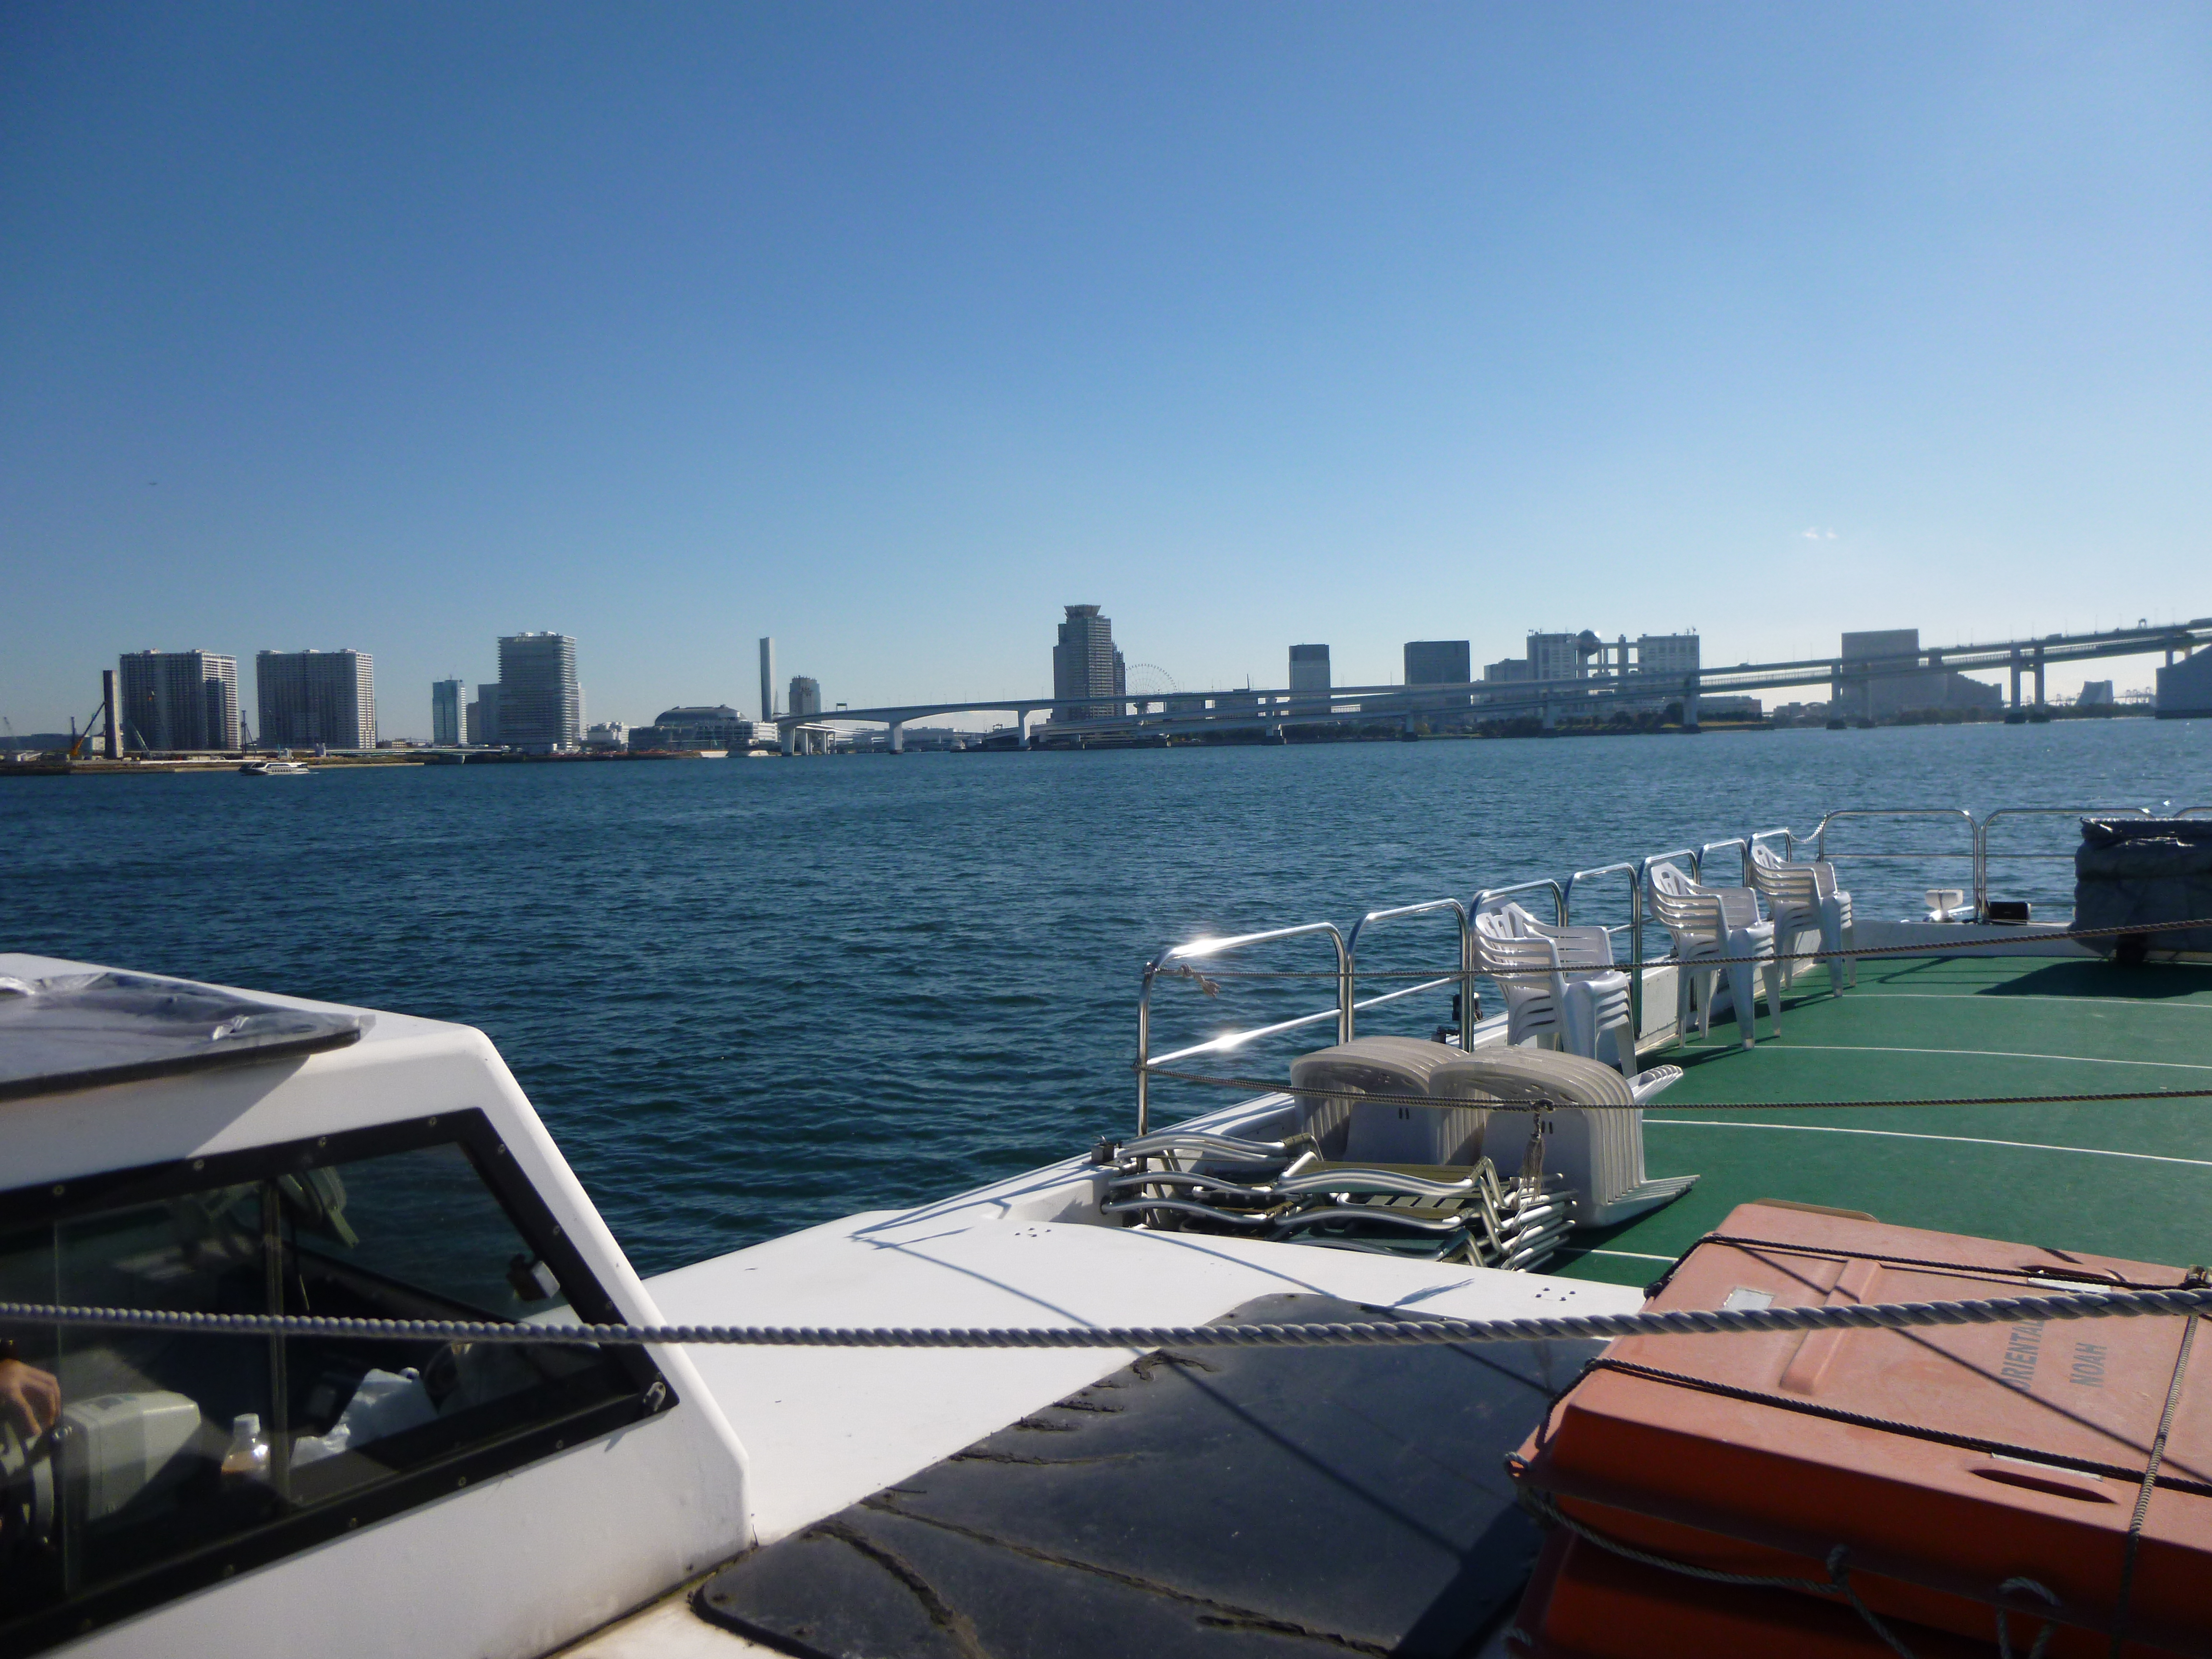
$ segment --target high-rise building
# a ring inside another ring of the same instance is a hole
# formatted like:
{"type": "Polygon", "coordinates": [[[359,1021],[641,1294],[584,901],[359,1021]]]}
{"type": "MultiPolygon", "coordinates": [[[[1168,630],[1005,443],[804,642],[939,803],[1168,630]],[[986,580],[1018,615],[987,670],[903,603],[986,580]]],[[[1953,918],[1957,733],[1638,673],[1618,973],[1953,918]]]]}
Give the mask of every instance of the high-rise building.
{"type": "Polygon", "coordinates": [[[574,752],[581,745],[583,710],[577,681],[575,641],[573,636],[540,630],[499,639],[500,678],[497,699],[500,740],[508,746],[538,753],[574,752]]]}
{"type": "Polygon", "coordinates": [[[500,685],[496,683],[478,684],[477,700],[467,706],[465,725],[465,740],[470,745],[496,746],[502,743],[500,716],[500,685]]]}
{"type": "Polygon", "coordinates": [[[376,744],[373,659],[368,654],[346,648],[339,651],[261,651],[255,657],[259,744],[264,748],[327,746],[343,750],[371,749],[376,744]]]}
{"type": "Polygon", "coordinates": [[[120,656],[118,695],[119,704],[118,737],[125,752],[200,750],[235,750],[241,746],[235,658],[199,651],[173,653],[149,650],[120,656]]]}
{"type": "Polygon", "coordinates": [[[1468,641],[1425,641],[1407,642],[1404,647],[1404,683],[1409,686],[1471,684],[1471,648],[1468,641]]]}
{"type": "Polygon", "coordinates": [[[1574,633],[1547,633],[1530,632],[1527,639],[1527,655],[1531,666],[1531,678],[1540,681],[1582,678],[1587,676],[1587,661],[1581,635],[1574,633]]]}
{"type": "Polygon", "coordinates": [[[463,742],[465,729],[465,714],[466,705],[464,682],[457,678],[433,682],[433,743],[440,746],[454,746],[463,742]]]}
{"type": "Polygon", "coordinates": [[[1294,712],[1328,712],[1331,706],[1327,694],[1331,689],[1330,647],[1325,644],[1292,644],[1289,648],[1289,688],[1293,694],[1290,706],[1294,712]],[[1301,693],[1324,693],[1320,696],[1296,695],[1301,693]]]}
{"type": "Polygon", "coordinates": [[[1526,681],[1534,678],[1533,665],[1526,657],[1504,659],[1485,665],[1483,679],[1490,683],[1507,683],[1526,681]]]}
{"type": "Polygon", "coordinates": [[[759,641],[759,661],[761,719],[765,721],[775,719],[775,644],[773,637],[762,637],[759,641]]]}
{"type": "Polygon", "coordinates": [[[1642,635],[1635,644],[1637,670],[1644,673],[1680,676],[1697,672],[1700,665],[1699,637],[1695,632],[1665,635],[1642,635]]]}
{"type": "Polygon", "coordinates": [[[1058,701],[1084,698],[1112,699],[1056,708],[1050,719],[1061,721],[1110,718],[1122,712],[1121,701],[1126,694],[1126,669],[1122,653],[1113,646],[1110,619],[1103,617],[1097,605],[1071,605],[1065,607],[1066,618],[1058,628],[1058,640],[1053,650],[1054,695],[1058,701]]]}
{"type": "Polygon", "coordinates": [[[818,716],[821,712],[820,688],[817,680],[809,677],[793,676],[789,682],[787,711],[792,715],[818,716]]]}

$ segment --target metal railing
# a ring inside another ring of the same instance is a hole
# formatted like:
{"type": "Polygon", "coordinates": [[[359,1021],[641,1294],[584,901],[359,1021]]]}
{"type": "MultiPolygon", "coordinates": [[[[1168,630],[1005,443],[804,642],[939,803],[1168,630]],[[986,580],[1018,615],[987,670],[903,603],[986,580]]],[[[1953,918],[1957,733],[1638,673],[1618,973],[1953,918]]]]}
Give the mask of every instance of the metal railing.
{"type": "MultiPolygon", "coordinates": [[[[1576,872],[1564,881],[1542,878],[1478,890],[1468,902],[1443,898],[1369,911],[1346,933],[1333,922],[1318,921],[1231,937],[1199,939],[1169,950],[1145,965],[1139,1010],[1137,1081],[1139,1133],[1149,1133],[1150,1079],[1164,1067],[1199,1055],[1226,1052],[1255,1041],[1334,1020],[1340,1043],[1353,1040],[1359,1012],[1449,986],[1459,990],[1459,1039],[1470,1047],[1476,1021],[1475,981],[1480,977],[1480,955],[1473,921],[1484,911],[1525,895],[1547,894],[1554,923],[1569,926],[1574,894],[1610,877],[1627,878],[1630,920],[1605,927],[1610,937],[1628,933],[1632,1030],[1642,1036],[1644,974],[1650,962],[1643,939],[1650,912],[1646,894],[1653,867],[1665,862],[1683,866],[1702,883],[1705,857],[1716,852],[1735,852],[1749,886],[1754,847],[1779,838],[1792,859],[1802,848],[1832,862],[1888,863],[1966,860],[1971,863],[1976,920],[1986,915],[1990,866],[1997,860],[2069,860],[2070,854],[1993,850],[1990,828],[2006,819],[2153,814],[2144,806],[1997,807],[1978,820],[1967,808],[1852,807],[1830,811],[1807,834],[1780,827],[1576,872]],[[1334,1006],[1229,1033],[1155,1057],[1152,1053],[1151,998],[1158,977],[1206,978],[1192,964],[1231,952],[1316,934],[1328,934],[1334,952],[1336,994],[1334,1006]],[[1459,929],[1458,966],[1362,1000],[1357,994],[1357,950],[1368,930],[1382,921],[1451,911],[1459,929]],[[1964,826],[1966,845],[1904,850],[1830,851],[1831,830],[1849,821],[1925,819],[1964,826]]],[[[2175,817],[2212,817],[2212,805],[2168,813],[2175,817]]]]}
{"type": "MultiPolygon", "coordinates": [[[[1990,828],[2001,818],[2035,817],[2106,817],[2130,814],[2142,817],[2152,816],[2143,806],[2090,807],[2087,806],[2002,807],[1989,812],[1976,826],[1973,902],[1977,920],[1986,919],[1989,899],[1990,828]]],[[[2006,852],[1995,855],[2010,860],[2030,861],[2072,860],[2072,853],[2006,852]]]]}
{"type": "Polygon", "coordinates": [[[1357,1010],[1363,1006],[1375,1006],[1449,984],[1456,984],[1459,1036],[1462,1050],[1470,1048],[1478,1004],[1474,985],[1479,969],[1470,910],[1457,899],[1449,897],[1368,912],[1353,927],[1346,941],[1345,1018],[1341,1024],[1346,1042],[1352,1037],[1357,1010]],[[1444,975],[1377,996],[1364,1005],[1357,1000],[1357,951],[1361,939],[1372,923],[1435,912],[1449,908],[1456,917],[1459,938],[1459,969],[1455,974],[1444,975]]]}
{"type": "Polygon", "coordinates": [[[1204,939],[1170,949],[1146,964],[1139,1001],[1137,1076],[1139,1135],[1149,1133],[1149,1080],[1154,1068],[1202,1054],[1226,1051],[1252,1041],[1335,1018],[1339,1024],[1339,1042],[1351,1041],[1353,1004],[1349,991],[1351,960],[1345,937],[1333,922],[1319,921],[1221,939],[1204,939]],[[1150,1002],[1154,982],[1163,974],[1198,975],[1187,964],[1259,945],[1325,933],[1334,946],[1338,988],[1336,1007],[1243,1031],[1227,1033],[1155,1059],[1150,1054],[1150,1002]]]}

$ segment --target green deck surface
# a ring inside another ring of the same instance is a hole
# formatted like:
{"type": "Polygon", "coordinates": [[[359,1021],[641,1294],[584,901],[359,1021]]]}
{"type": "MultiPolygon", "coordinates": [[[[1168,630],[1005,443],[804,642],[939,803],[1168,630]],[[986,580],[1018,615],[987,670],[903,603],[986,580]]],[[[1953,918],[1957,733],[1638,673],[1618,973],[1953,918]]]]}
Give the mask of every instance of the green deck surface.
{"type": "Polygon", "coordinates": [[[1861,963],[1856,988],[1832,999],[1822,970],[1785,1001],[1779,1041],[1762,1012],[1757,1048],[1742,1050],[1734,1019],[1715,1022],[1711,1040],[1647,1055],[1645,1064],[1679,1063],[1686,1074],[1646,1116],[1646,1165],[1651,1176],[1700,1173],[1698,1186],[1671,1206],[1607,1233],[1576,1236],[1577,1252],[1555,1271],[1574,1277],[1641,1285],[1744,1200],[1774,1197],[1865,1211],[1887,1222],[2177,1265],[2212,1261],[2212,1099],[2058,1105],[1790,1109],[1791,1103],[2212,1088],[2212,969],[2014,957],[1882,959],[1861,963]],[[1698,1106],[1753,1102],[1766,1109],[1715,1112],[1698,1106]]]}

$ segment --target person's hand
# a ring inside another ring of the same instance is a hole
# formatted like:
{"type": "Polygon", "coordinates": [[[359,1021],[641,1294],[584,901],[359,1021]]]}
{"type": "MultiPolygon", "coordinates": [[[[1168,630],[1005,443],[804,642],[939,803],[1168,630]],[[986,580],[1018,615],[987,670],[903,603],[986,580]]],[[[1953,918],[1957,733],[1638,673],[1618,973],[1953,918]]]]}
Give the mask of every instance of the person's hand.
{"type": "Polygon", "coordinates": [[[61,1390],[54,1375],[13,1358],[0,1360],[0,1419],[14,1422],[25,1438],[34,1438],[52,1427],[60,1409],[61,1390]]]}

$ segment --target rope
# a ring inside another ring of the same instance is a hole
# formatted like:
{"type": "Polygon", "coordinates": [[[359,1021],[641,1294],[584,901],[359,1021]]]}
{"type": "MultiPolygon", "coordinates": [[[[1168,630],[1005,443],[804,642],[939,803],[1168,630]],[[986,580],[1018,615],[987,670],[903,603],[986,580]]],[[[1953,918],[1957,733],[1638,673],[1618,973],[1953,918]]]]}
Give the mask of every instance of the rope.
{"type": "MultiPolygon", "coordinates": [[[[2147,1460],[2127,1535],[2108,1659],[2118,1659],[2124,1635],[2142,1529],[2154,1488],[2161,1483],[2159,1473],[2197,1330],[2197,1320],[2191,1318],[2185,1323],[2159,1425],[2147,1460]]],[[[2191,1275],[2201,1282],[2203,1275],[2191,1275]]]]}
{"type": "Polygon", "coordinates": [[[393,1320],[309,1316],[207,1313],[0,1301],[0,1322],[181,1334],[592,1346],[742,1346],[810,1348],[1080,1349],[1438,1345],[1949,1326],[2212,1313],[2212,1285],[2122,1293],[2082,1292],[1954,1302],[1579,1315],[1491,1320],[1392,1320],[1372,1322],[1018,1328],[842,1328],[599,1323],[549,1326],[489,1320],[393,1320]]]}
{"type": "MultiPolygon", "coordinates": [[[[1283,1093],[1302,1097],[1346,1097],[1365,1103],[1430,1107],[1466,1105],[1492,1111],[1536,1111],[1570,1109],[1589,1110],[1644,1110],[1638,1103],[1594,1103],[1547,1099],[1510,1101],[1362,1092],[1345,1086],[1299,1085],[1291,1081],[1239,1076],[1214,1077],[1146,1066],[1146,1075],[1210,1086],[1283,1093]]],[[[2167,1101],[2212,1097],[2212,1087],[2190,1090],[2020,1096],[1779,1102],[1696,1103],[1695,1110],[1743,1111],[1790,1109],[1853,1109],[1904,1107],[2011,1106],[2167,1101]]]]}
{"type": "MultiPolygon", "coordinates": [[[[1713,966],[1802,961],[1814,963],[1893,956],[1929,957],[1944,955],[1943,947],[1924,943],[1788,952],[1771,951],[1746,957],[1703,956],[1681,962],[1672,957],[1642,963],[1641,967],[1686,966],[1700,970],[1713,966]]],[[[2008,942],[2008,939],[2033,939],[2038,944],[2212,928],[2212,916],[2189,920],[2009,935],[1996,932],[1956,942],[1972,945],[2008,942]]],[[[1203,982],[1227,979],[1339,979],[1344,975],[1335,969],[1293,970],[1199,969],[1184,963],[1155,967],[1155,977],[1191,978],[1203,982]]],[[[1489,977],[1495,980],[1549,976],[1555,970],[1549,968],[1492,972],[1486,969],[1357,969],[1357,977],[1364,979],[1489,977]]],[[[1602,971],[1601,966],[1564,966],[1556,971],[1568,973],[1602,971]]],[[[1616,972],[1632,964],[1611,964],[1616,972]]],[[[1983,924],[1983,927],[2003,927],[2006,924],[1983,924]]]]}
{"type": "Polygon", "coordinates": [[[1772,1588],[1835,1596],[1846,1601],[1884,1644],[1904,1659],[1914,1659],[1914,1656],[1865,1603],[1849,1582],[1848,1547],[1839,1543],[1829,1552],[1824,1563],[1829,1576],[1826,1580],[1726,1572],[1639,1549],[1566,1516],[1547,1492],[1525,1481],[1526,1466],[1516,1457],[1508,1457],[1508,1471],[1515,1479],[1522,1501],[1540,1523],[1560,1526],[1598,1547],[1627,1559],[1702,1581],[1742,1587],[1772,1588]]]}

